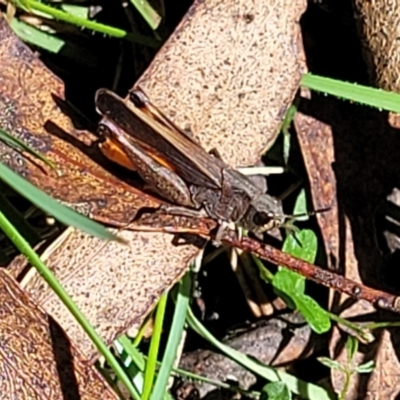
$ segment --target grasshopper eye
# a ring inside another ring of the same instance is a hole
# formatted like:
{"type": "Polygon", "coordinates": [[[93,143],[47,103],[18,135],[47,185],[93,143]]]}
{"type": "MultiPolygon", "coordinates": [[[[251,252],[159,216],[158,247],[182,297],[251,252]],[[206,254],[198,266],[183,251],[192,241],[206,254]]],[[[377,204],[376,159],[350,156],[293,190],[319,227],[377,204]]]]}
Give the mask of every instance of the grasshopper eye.
{"type": "Polygon", "coordinates": [[[272,212],[257,212],[253,217],[253,222],[258,228],[259,232],[265,232],[275,228],[279,228],[282,224],[283,221],[278,216],[278,215],[272,212]]]}
{"type": "Polygon", "coordinates": [[[274,221],[275,217],[275,214],[271,212],[257,212],[253,217],[253,222],[258,226],[262,227],[266,226],[271,225],[271,222],[274,221]]]}

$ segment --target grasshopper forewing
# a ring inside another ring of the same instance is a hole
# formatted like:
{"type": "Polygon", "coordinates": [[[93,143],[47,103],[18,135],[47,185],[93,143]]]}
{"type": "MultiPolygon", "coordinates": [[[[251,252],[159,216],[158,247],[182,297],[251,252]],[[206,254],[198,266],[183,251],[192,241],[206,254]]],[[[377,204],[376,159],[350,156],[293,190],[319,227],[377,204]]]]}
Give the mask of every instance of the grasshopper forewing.
{"type": "Polygon", "coordinates": [[[119,127],[112,123],[104,116],[101,125],[101,129],[109,131],[104,133],[109,140],[101,144],[101,149],[108,158],[129,169],[137,171],[142,177],[145,182],[154,190],[172,203],[187,207],[194,207],[189,187],[183,179],[176,173],[171,165],[160,156],[150,149],[146,149],[138,143],[132,144],[128,137],[119,127]]]}
{"type": "Polygon", "coordinates": [[[223,163],[209,154],[200,146],[179,131],[171,129],[160,122],[139,108],[126,102],[110,91],[105,89],[100,89],[96,94],[96,107],[99,113],[106,117],[107,119],[127,134],[130,140],[137,142],[142,146],[156,150],[159,154],[163,154],[177,172],[184,180],[192,184],[209,188],[221,188],[223,163]]]}
{"type": "Polygon", "coordinates": [[[168,128],[174,131],[178,132],[178,135],[182,135],[191,141],[197,146],[200,146],[198,142],[191,136],[174,124],[170,119],[165,116],[161,110],[152,103],[150,101],[143,91],[138,87],[137,89],[133,90],[129,93],[129,98],[132,103],[143,111],[147,113],[150,117],[156,120],[168,128]]]}

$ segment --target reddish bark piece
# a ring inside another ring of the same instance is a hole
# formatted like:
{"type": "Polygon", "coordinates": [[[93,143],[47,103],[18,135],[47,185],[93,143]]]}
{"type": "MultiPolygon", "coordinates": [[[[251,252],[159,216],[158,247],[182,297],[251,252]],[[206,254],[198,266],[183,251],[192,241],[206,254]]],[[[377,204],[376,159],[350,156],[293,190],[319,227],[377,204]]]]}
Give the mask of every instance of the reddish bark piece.
{"type": "Polygon", "coordinates": [[[300,274],[309,279],[355,298],[366,300],[378,307],[398,313],[400,313],[400,298],[386,292],[368,287],[346,278],[342,276],[323,269],[307,262],[287,254],[269,245],[247,238],[239,240],[234,232],[225,232],[221,240],[225,243],[253,253],[262,259],[266,260],[275,264],[284,266],[289,269],[300,274]]]}
{"type": "MultiPolygon", "coordinates": [[[[330,126],[311,117],[301,113],[296,113],[294,121],[295,126],[309,178],[314,210],[330,208],[326,211],[316,215],[324,241],[325,249],[327,256],[330,263],[337,261],[339,256],[338,217],[338,211],[336,193],[336,180],[332,166],[335,160],[334,153],[332,132],[330,126]]],[[[329,265],[332,270],[337,269],[337,265],[329,265]]]]}
{"type": "Polygon", "coordinates": [[[91,399],[114,399],[118,398],[98,372],[69,341],[69,339],[60,327],[32,301],[28,294],[21,289],[17,282],[8,275],[4,270],[0,270],[0,300],[1,308],[0,331],[1,336],[0,355],[0,389],[1,397],[5,399],[55,399],[68,398],[91,399]]]}

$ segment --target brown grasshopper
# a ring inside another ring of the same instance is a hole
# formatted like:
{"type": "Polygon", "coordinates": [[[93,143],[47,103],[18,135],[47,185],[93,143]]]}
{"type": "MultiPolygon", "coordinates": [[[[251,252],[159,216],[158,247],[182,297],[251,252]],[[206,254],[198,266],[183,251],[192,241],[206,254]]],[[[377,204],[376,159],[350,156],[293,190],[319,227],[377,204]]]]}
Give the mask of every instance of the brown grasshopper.
{"type": "Polygon", "coordinates": [[[198,214],[199,210],[205,210],[208,216],[221,222],[233,222],[253,232],[263,232],[283,224],[285,217],[279,201],[261,190],[247,177],[223,162],[218,156],[207,152],[193,139],[180,129],[152,104],[141,90],[131,91],[132,102],[125,101],[107,89],[100,89],[96,94],[96,109],[103,116],[99,126],[106,140],[101,146],[103,153],[111,159],[131,169],[135,169],[144,181],[157,193],[173,205],[164,209],[168,212],[191,216],[198,214]]]}

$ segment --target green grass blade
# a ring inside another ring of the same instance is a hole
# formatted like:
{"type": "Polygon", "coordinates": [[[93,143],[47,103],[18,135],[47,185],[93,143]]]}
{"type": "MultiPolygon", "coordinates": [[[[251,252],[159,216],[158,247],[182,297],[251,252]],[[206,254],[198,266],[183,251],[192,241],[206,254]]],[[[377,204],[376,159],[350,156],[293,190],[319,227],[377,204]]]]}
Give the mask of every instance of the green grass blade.
{"type": "Polygon", "coordinates": [[[127,31],[117,28],[111,27],[107,25],[99,23],[64,12],[64,11],[47,5],[33,0],[21,0],[14,3],[28,12],[37,12],[46,14],[51,17],[55,18],[57,20],[66,22],[70,24],[85,28],[114,37],[128,40],[136,43],[155,48],[159,46],[159,43],[154,39],[137,34],[129,33],[127,31]]]}
{"type": "Polygon", "coordinates": [[[88,20],[89,18],[89,8],[90,7],[71,4],[61,4],[61,9],[67,13],[88,20]]]}
{"type": "Polygon", "coordinates": [[[146,366],[144,377],[144,385],[142,397],[142,400],[146,400],[149,399],[153,386],[160,344],[162,330],[166,307],[168,297],[168,293],[164,293],[160,298],[157,308],[154,327],[150,345],[149,354],[146,366]]]}
{"type": "Polygon", "coordinates": [[[125,367],[125,371],[128,376],[133,383],[133,384],[137,389],[139,393],[143,393],[143,389],[144,377],[143,373],[145,370],[146,364],[146,360],[144,356],[133,344],[132,339],[124,335],[114,342],[114,347],[118,352],[123,364],[125,367]]]}
{"type": "Polygon", "coordinates": [[[104,357],[112,368],[119,379],[123,382],[134,399],[140,400],[140,396],[138,395],[129,379],[109,349],[79,309],[48,267],[43,263],[37,253],[33,250],[29,244],[11,224],[0,210],[0,227],[17,248],[30,262],[49,285],[85,331],[93,343],[104,357]]]}
{"type": "Polygon", "coordinates": [[[8,132],[0,128],[0,141],[15,149],[20,151],[24,151],[30,154],[39,159],[52,168],[55,168],[55,165],[43,155],[35,150],[25,143],[8,132]]]}
{"type": "Polygon", "coordinates": [[[119,343],[123,348],[126,353],[131,359],[135,364],[139,371],[144,372],[146,365],[145,357],[143,355],[133,344],[131,339],[125,335],[122,335],[118,340],[119,343]]]}
{"type": "Polygon", "coordinates": [[[162,19],[161,17],[151,5],[145,0],[130,0],[131,2],[147,23],[149,25],[152,30],[156,30],[160,24],[162,19]]]}
{"type": "Polygon", "coordinates": [[[313,75],[309,73],[303,76],[300,85],[315,91],[331,95],[344,99],[378,108],[378,109],[400,113],[400,94],[379,89],[369,87],[336,80],[329,78],[313,75]]]}
{"type": "Polygon", "coordinates": [[[15,18],[13,18],[10,25],[13,30],[21,39],[27,43],[34,45],[43,49],[49,52],[56,54],[64,47],[65,41],[52,34],[43,31],[33,26],[19,20],[15,18]]]}
{"type": "Polygon", "coordinates": [[[152,393],[151,400],[159,400],[166,392],[167,384],[171,373],[184,327],[186,314],[188,308],[192,284],[191,274],[189,271],[182,279],[179,284],[179,289],[173,319],[168,338],[166,348],[154,388],[152,393]]]}
{"type": "Polygon", "coordinates": [[[0,179],[2,180],[17,192],[30,201],[39,208],[45,212],[51,215],[63,224],[75,227],[89,234],[102,239],[123,241],[115,235],[108,231],[106,228],[71,209],[61,204],[37,188],[4,165],[0,163],[0,179]]]}

